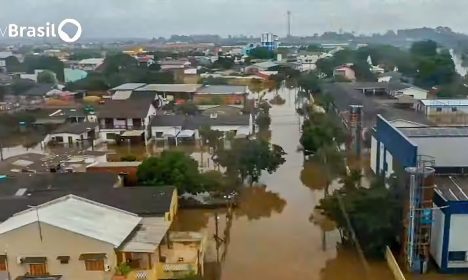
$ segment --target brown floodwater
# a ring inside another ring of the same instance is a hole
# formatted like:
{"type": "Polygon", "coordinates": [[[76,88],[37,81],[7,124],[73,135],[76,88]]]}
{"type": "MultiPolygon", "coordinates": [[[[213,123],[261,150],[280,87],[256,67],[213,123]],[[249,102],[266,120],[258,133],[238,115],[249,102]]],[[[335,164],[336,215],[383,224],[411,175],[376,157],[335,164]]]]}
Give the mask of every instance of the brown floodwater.
{"type": "MultiPolygon", "coordinates": [[[[207,250],[205,280],[244,280],[257,279],[282,280],[286,279],[357,280],[377,279],[382,280],[393,280],[391,273],[387,268],[385,262],[370,262],[365,266],[354,249],[340,246],[340,237],[333,223],[317,214],[314,208],[324,195],[324,182],[320,165],[315,163],[304,163],[303,156],[298,150],[301,119],[295,114],[294,99],[294,91],[284,90],[280,93],[287,103],[272,107],[271,142],[282,146],[287,153],[285,163],[273,174],[264,173],[259,184],[244,189],[241,194],[239,206],[232,214],[224,210],[180,210],[174,225],[174,229],[205,231],[210,239],[207,250]],[[218,236],[216,243],[214,236],[218,236]]],[[[330,191],[337,187],[336,180],[331,186],[330,191]]]]}

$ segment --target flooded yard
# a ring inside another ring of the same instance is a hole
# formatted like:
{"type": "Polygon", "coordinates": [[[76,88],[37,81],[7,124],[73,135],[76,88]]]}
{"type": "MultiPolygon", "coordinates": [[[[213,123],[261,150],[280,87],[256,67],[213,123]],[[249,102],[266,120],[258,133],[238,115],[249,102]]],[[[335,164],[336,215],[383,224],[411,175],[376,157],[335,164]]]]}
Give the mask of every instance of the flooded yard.
{"type": "Polygon", "coordinates": [[[362,280],[370,279],[393,280],[392,276],[384,262],[370,262],[367,271],[354,249],[345,249],[339,246],[340,237],[332,222],[314,217],[314,208],[324,194],[324,186],[319,165],[303,164],[303,155],[297,151],[300,135],[300,120],[294,111],[294,91],[284,90],[280,93],[287,102],[283,105],[273,106],[270,112],[272,116],[271,141],[282,146],[287,153],[285,164],[274,174],[263,174],[259,185],[245,188],[241,195],[239,207],[231,214],[223,210],[180,210],[174,227],[179,230],[205,230],[211,239],[207,254],[208,262],[205,279],[209,280],[268,279],[283,279],[362,280]],[[218,236],[216,243],[214,236],[218,236]]]}

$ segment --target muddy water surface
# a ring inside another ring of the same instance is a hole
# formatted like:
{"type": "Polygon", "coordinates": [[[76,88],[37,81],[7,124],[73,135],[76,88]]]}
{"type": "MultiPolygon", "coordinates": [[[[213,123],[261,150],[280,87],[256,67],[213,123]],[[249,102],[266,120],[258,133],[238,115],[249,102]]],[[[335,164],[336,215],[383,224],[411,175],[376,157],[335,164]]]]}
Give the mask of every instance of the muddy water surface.
{"type": "Polygon", "coordinates": [[[281,95],[287,100],[286,104],[272,107],[271,141],[282,146],[287,153],[286,162],[275,174],[263,174],[259,185],[244,190],[241,196],[239,208],[231,216],[224,210],[181,210],[174,225],[177,230],[205,230],[210,238],[207,255],[206,280],[234,280],[267,279],[271,280],[298,279],[345,280],[365,280],[370,279],[389,280],[393,279],[384,262],[369,262],[369,270],[365,270],[364,266],[353,249],[342,249],[338,244],[340,238],[332,222],[316,215],[315,207],[324,194],[324,182],[321,176],[321,167],[316,164],[304,164],[302,154],[297,151],[300,135],[300,120],[295,113],[294,104],[294,91],[282,90],[281,95]],[[214,235],[220,236],[217,247],[214,235]]]}

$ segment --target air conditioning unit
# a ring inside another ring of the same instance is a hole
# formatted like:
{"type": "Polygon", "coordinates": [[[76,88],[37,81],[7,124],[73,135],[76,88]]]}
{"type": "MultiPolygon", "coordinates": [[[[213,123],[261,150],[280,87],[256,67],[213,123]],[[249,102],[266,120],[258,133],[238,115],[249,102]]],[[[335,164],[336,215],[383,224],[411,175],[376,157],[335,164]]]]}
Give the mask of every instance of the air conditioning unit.
{"type": "Polygon", "coordinates": [[[18,257],[16,258],[17,264],[22,264],[23,262],[23,258],[22,257],[18,257]]]}
{"type": "Polygon", "coordinates": [[[111,270],[111,266],[107,264],[105,264],[104,269],[106,272],[112,271],[111,270]]]}

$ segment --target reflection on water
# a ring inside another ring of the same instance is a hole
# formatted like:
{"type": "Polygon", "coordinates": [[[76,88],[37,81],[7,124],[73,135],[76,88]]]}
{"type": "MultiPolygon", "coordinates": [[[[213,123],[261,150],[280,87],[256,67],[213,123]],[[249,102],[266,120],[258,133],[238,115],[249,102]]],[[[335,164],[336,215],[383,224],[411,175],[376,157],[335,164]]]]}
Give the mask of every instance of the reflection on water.
{"type": "Polygon", "coordinates": [[[281,213],[286,205],[286,201],[284,199],[280,198],[278,194],[267,190],[265,186],[254,186],[252,187],[248,187],[242,190],[239,201],[240,201],[238,208],[235,211],[236,216],[239,217],[246,216],[250,220],[257,220],[261,218],[265,218],[270,217],[273,212],[277,213],[281,213]]]}
{"type": "MultiPolygon", "coordinates": [[[[369,279],[389,280],[393,279],[383,262],[370,264],[374,278],[368,278],[354,250],[341,248],[337,249],[340,239],[339,233],[335,229],[334,224],[318,213],[315,208],[324,194],[323,172],[319,165],[311,163],[304,164],[302,153],[297,151],[300,135],[300,118],[296,115],[294,102],[296,91],[285,89],[279,91],[286,103],[280,106],[274,105],[270,111],[272,117],[271,132],[271,142],[282,146],[286,153],[286,162],[273,174],[264,173],[259,182],[267,187],[246,187],[240,197],[240,205],[231,216],[226,210],[180,210],[174,227],[179,230],[201,230],[206,232],[210,240],[207,250],[206,280],[241,280],[259,279],[280,280],[297,278],[315,280],[334,279],[365,280],[369,279]]],[[[331,185],[332,189],[338,185],[335,180],[331,185]]]]}

